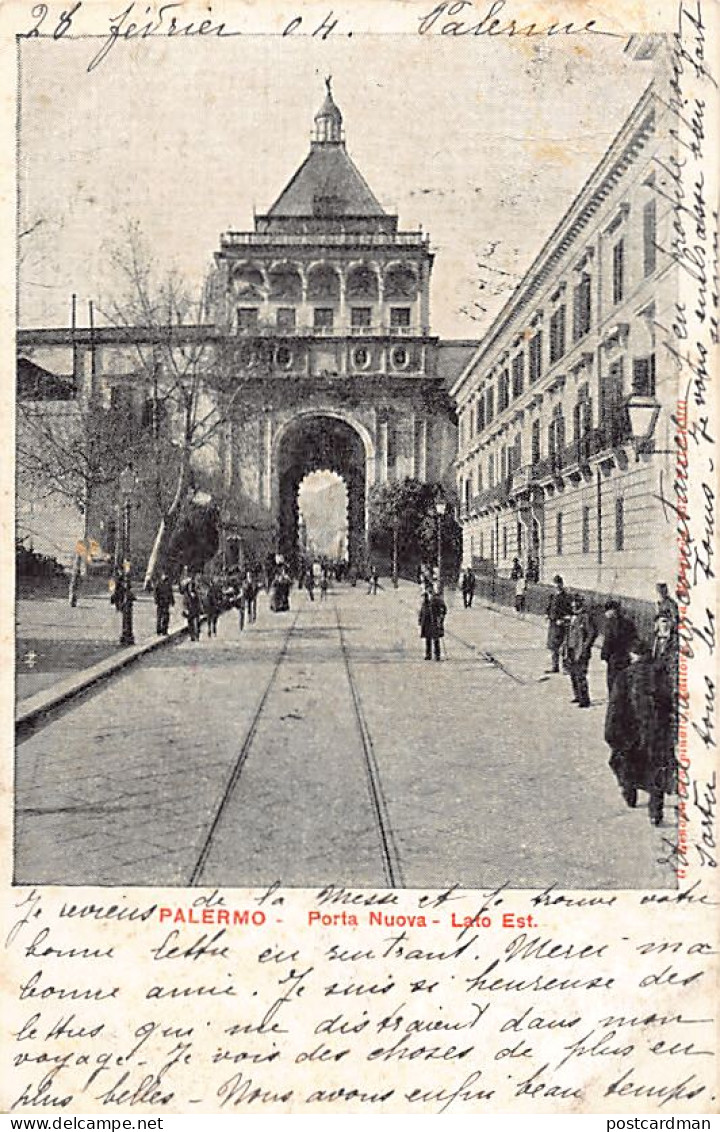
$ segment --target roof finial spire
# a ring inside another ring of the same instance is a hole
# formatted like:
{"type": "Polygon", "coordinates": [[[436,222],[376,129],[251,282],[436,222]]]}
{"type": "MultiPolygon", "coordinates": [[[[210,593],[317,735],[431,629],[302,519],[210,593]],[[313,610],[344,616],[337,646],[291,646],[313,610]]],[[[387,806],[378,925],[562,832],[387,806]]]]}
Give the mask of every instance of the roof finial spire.
{"type": "Polygon", "coordinates": [[[325,77],[326,94],[323,104],[315,117],[315,141],[319,143],[342,143],[342,115],[333,99],[332,88],[332,74],[325,77]]]}

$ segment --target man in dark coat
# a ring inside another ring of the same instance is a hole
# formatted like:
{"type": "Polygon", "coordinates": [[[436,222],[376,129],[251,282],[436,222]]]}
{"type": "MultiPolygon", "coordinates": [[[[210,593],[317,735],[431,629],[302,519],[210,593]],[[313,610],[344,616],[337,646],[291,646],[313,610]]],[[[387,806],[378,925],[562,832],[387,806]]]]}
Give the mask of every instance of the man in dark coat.
{"type": "Polygon", "coordinates": [[[565,641],[568,623],[572,610],[569,596],[564,587],[562,576],[556,575],[553,580],[555,585],[555,590],[550,596],[546,610],[548,621],[547,646],[551,655],[551,666],[548,672],[559,673],[559,658],[565,641]]]}
{"type": "Polygon", "coordinates": [[[134,645],[135,642],[133,630],[133,605],[136,599],[133,591],[130,577],[128,576],[124,581],[122,591],[122,604],[121,608],[122,618],[122,627],[120,640],[120,644],[126,646],[134,645]]]}
{"type": "Polygon", "coordinates": [[[573,691],[573,700],[582,708],[590,707],[588,683],[588,671],[593,645],[597,632],[581,597],[577,594],[572,600],[572,613],[567,631],[567,654],[573,691]]]}
{"type": "Polygon", "coordinates": [[[154,588],[154,599],[156,607],[156,631],[158,635],[167,635],[169,626],[170,614],[170,609],[174,604],[174,598],[172,585],[167,575],[164,571],[154,588]]]}
{"type": "Polygon", "coordinates": [[[632,807],[636,806],[638,789],[646,790],[650,794],[649,814],[652,824],[659,825],[663,818],[664,794],[675,791],[676,771],[674,746],[675,734],[672,688],[664,668],[653,660],[650,647],[644,641],[631,645],[630,665],[616,675],[609,701],[605,724],[605,739],[611,750],[610,766],[615,774],[627,804],[632,807]]]}
{"type": "Polygon", "coordinates": [[[463,597],[464,608],[471,608],[476,587],[476,580],[474,572],[471,567],[467,567],[463,572],[461,584],[461,589],[463,597]]]}
{"type": "Polygon", "coordinates": [[[194,641],[199,641],[200,637],[200,619],[202,607],[200,594],[195,580],[191,579],[185,585],[183,594],[184,610],[184,615],[187,619],[190,637],[194,641]]]}
{"type": "Polygon", "coordinates": [[[242,594],[244,598],[247,617],[249,623],[254,623],[257,615],[257,598],[258,588],[257,583],[251,571],[247,571],[245,580],[242,586],[242,594]]]}
{"type": "Polygon", "coordinates": [[[430,660],[434,654],[435,661],[441,661],[440,639],[444,637],[444,624],[447,608],[437,585],[432,592],[425,589],[418,617],[421,638],[425,640],[425,659],[430,660]]]}
{"type": "Polygon", "coordinates": [[[634,623],[623,612],[618,601],[610,598],[605,604],[605,622],[601,658],[607,663],[606,676],[608,695],[612,690],[617,673],[628,667],[630,660],[630,650],[637,636],[634,623]]]}
{"type": "Polygon", "coordinates": [[[656,618],[661,617],[666,617],[674,627],[675,631],[677,631],[679,619],[678,606],[674,598],[670,595],[668,585],[663,582],[659,582],[656,586],[657,599],[656,612],[656,618]]]}
{"type": "Polygon", "coordinates": [[[217,635],[217,626],[222,606],[222,593],[221,588],[217,580],[214,577],[209,583],[205,597],[204,605],[207,618],[207,633],[208,637],[217,635]]]}

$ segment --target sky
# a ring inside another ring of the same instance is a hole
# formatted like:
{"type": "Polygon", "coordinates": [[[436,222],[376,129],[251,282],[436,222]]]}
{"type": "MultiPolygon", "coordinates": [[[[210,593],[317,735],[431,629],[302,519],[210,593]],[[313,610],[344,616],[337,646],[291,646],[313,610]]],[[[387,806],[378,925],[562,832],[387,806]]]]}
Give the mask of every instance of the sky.
{"type": "Polygon", "coordinates": [[[250,36],[227,40],[149,40],[117,44],[99,68],[86,73],[98,41],[24,41],[21,45],[19,207],[21,232],[31,229],[20,241],[19,315],[21,327],[68,325],[71,293],[77,293],[82,317],[88,299],[101,306],[120,289],[111,258],[130,220],[138,220],[146,243],[161,270],[177,267],[191,282],[202,280],[224,230],[252,230],[253,208],[262,213],[271,205],[308,152],[313,116],[324,97],[323,76],[332,73],[334,95],[343,114],[348,150],[383,206],[399,214],[400,228],[427,230],[435,253],[431,297],[432,330],[444,337],[479,338],[586,179],[651,78],[650,64],[633,61],[623,53],[623,39],[587,36],[573,42],[455,41],[377,34],[333,41],[250,36]]]}

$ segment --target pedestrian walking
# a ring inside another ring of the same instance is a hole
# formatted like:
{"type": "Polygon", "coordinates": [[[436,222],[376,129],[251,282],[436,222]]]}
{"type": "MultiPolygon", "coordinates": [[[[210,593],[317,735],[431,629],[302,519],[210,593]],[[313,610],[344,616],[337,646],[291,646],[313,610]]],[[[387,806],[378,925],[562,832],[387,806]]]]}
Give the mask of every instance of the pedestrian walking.
{"type": "Polygon", "coordinates": [[[120,644],[124,646],[130,646],[135,644],[133,629],[133,605],[136,599],[132,587],[131,579],[127,577],[124,582],[122,590],[122,604],[121,608],[122,618],[122,627],[120,640],[120,644]]]}
{"type": "Polygon", "coordinates": [[[329,585],[329,580],[327,571],[324,571],[320,580],[320,600],[323,601],[327,600],[329,585]]]}
{"type": "Polygon", "coordinates": [[[115,569],[114,574],[109,583],[110,595],[110,601],[118,613],[122,613],[125,583],[125,579],[123,574],[119,567],[115,569]]]}
{"type": "Polygon", "coordinates": [[[156,631],[158,635],[167,635],[169,627],[170,610],[174,603],[173,588],[167,573],[162,572],[159,579],[154,588],[154,599],[156,607],[156,631]]]}
{"type": "Polygon", "coordinates": [[[577,595],[572,598],[572,611],[567,630],[567,656],[573,692],[573,701],[581,708],[591,707],[588,684],[588,670],[593,646],[597,633],[582,597],[577,595]]]}
{"type": "Polygon", "coordinates": [[[238,628],[241,633],[244,630],[247,604],[244,584],[238,587],[233,604],[238,613],[238,628]]]}
{"type": "Polygon", "coordinates": [[[289,611],[290,607],[289,600],[291,581],[290,577],[284,565],[282,565],[275,578],[272,585],[271,604],[271,609],[275,612],[284,612],[289,611]]]}
{"type": "Polygon", "coordinates": [[[207,622],[207,633],[208,637],[217,636],[217,626],[222,606],[222,591],[217,579],[212,578],[207,588],[204,604],[207,622]]]}
{"type": "Polygon", "coordinates": [[[464,608],[468,609],[472,607],[476,586],[476,578],[472,567],[468,566],[463,572],[461,583],[461,589],[464,608]]]}
{"type": "Polygon", "coordinates": [[[523,569],[518,557],[513,557],[513,564],[510,573],[511,580],[515,581],[523,576],[523,569]]]}
{"type": "Polygon", "coordinates": [[[616,599],[609,599],[605,602],[603,643],[601,650],[601,659],[606,662],[606,679],[608,694],[610,694],[617,674],[630,664],[630,650],[637,635],[634,623],[621,609],[620,602],[616,599]]]}
{"type": "Polygon", "coordinates": [[[73,609],[77,606],[78,590],[80,585],[81,571],[81,560],[79,555],[76,555],[74,559],[70,578],[68,598],[69,604],[73,609]]]}
{"type": "Polygon", "coordinates": [[[190,637],[192,641],[200,641],[200,621],[202,606],[200,594],[195,580],[192,578],[186,582],[183,594],[183,616],[187,619],[190,637]]]}
{"type": "Polygon", "coordinates": [[[447,612],[447,608],[439,588],[436,585],[432,591],[425,589],[423,595],[418,617],[421,638],[425,640],[425,659],[429,660],[433,658],[437,661],[441,661],[441,640],[444,636],[444,623],[447,612]]]}
{"type": "Polygon", "coordinates": [[[379,581],[379,575],[377,567],[373,566],[370,570],[368,578],[368,587],[367,594],[377,595],[379,589],[383,589],[379,581]]]}
{"type": "Polygon", "coordinates": [[[248,623],[252,624],[256,621],[257,613],[257,604],[258,584],[251,571],[247,571],[245,580],[242,587],[242,592],[244,600],[248,623]]]}
{"type": "Polygon", "coordinates": [[[514,602],[516,611],[519,615],[523,615],[525,610],[527,582],[526,576],[517,557],[514,561],[516,565],[513,567],[515,580],[515,597],[514,602]]]}
{"type": "Polygon", "coordinates": [[[314,602],[315,577],[312,569],[310,569],[306,572],[305,581],[305,587],[308,597],[311,602],[314,602]]]}
{"type": "Polygon", "coordinates": [[[551,667],[547,671],[551,673],[559,673],[560,656],[564,646],[569,619],[572,611],[569,596],[565,590],[563,580],[560,575],[555,575],[554,580],[555,590],[550,596],[547,607],[546,613],[548,621],[547,646],[551,657],[551,667]]]}
{"type": "Polygon", "coordinates": [[[674,745],[675,741],[675,724],[673,712],[672,690],[663,667],[653,660],[651,645],[643,641],[635,641],[630,648],[630,665],[616,674],[609,702],[605,724],[605,739],[611,750],[609,764],[615,775],[627,805],[632,808],[636,806],[638,789],[646,790],[649,795],[649,817],[653,825],[660,825],[663,818],[665,794],[674,793],[677,779],[674,745]]]}

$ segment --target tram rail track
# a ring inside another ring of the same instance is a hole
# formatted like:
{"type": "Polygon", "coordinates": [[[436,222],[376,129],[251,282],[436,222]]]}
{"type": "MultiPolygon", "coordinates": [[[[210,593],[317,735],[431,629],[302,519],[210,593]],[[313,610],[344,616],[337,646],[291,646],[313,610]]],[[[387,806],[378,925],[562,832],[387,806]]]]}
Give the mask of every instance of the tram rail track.
{"type": "MultiPolygon", "coordinates": [[[[369,803],[377,836],[384,880],[389,888],[403,887],[402,870],[373,744],[359,691],[352,670],[348,647],[336,599],[333,604],[341,657],[349,688],[353,716],[360,742],[369,803]]],[[[297,610],[285,634],[268,679],[258,700],[241,746],[228,777],[219,802],[204,836],[201,847],[188,881],[189,888],[202,886],[205,870],[219,833],[230,810],[243,772],[251,752],[265,711],[283,665],[286,659],[301,611],[297,610]]]]}
{"type": "Polygon", "coordinates": [[[243,742],[228,779],[219,804],[205,836],[200,852],[189,878],[188,884],[191,888],[199,886],[217,832],[231,802],[254,741],[263,711],[276,681],[299,617],[299,610],[294,616],[285,634],[282,645],[274,662],[270,675],[253,714],[243,742]]]}
{"type": "Polygon", "coordinates": [[[335,613],[342,655],[349,684],[364,757],[364,765],[371,805],[374,815],[380,843],[381,856],[385,878],[390,888],[404,887],[400,859],[389,815],[387,801],[383,789],[375,752],[364,711],[361,698],[352,671],[349,654],[338,607],[335,600],[335,613]]]}

